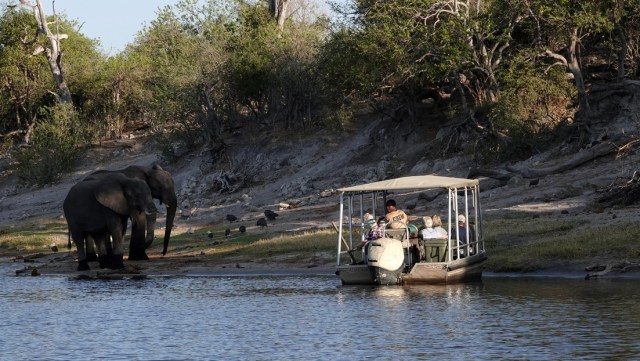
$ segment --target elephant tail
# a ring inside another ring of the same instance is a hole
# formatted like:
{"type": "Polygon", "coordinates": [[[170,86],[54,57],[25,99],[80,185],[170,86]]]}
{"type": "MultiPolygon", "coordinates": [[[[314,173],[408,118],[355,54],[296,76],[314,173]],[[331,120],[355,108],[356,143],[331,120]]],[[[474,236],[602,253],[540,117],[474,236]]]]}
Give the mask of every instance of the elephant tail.
{"type": "Polygon", "coordinates": [[[68,243],[67,248],[70,249],[71,249],[72,245],[71,244],[71,238],[70,231],[68,231],[68,243]]]}

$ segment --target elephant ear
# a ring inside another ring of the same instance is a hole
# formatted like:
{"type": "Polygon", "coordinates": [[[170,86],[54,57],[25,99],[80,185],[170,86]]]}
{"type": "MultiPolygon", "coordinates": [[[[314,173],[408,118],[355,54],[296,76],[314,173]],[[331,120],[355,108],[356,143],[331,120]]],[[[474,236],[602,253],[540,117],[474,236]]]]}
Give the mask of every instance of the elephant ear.
{"type": "Polygon", "coordinates": [[[125,197],[122,187],[116,182],[101,182],[94,193],[95,197],[99,203],[119,214],[124,215],[128,215],[130,212],[127,200],[125,197]]]}

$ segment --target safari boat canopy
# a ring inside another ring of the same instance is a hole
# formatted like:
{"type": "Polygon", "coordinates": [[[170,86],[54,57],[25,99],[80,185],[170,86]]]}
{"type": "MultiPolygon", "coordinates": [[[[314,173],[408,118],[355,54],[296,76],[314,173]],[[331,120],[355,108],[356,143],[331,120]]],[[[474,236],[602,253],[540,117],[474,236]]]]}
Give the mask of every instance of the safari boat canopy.
{"type": "Polygon", "coordinates": [[[337,272],[343,284],[394,284],[417,283],[444,284],[479,279],[482,272],[482,263],[486,259],[483,236],[478,180],[428,175],[397,178],[338,189],[340,198],[337,254],[337,272]],[[384,205],[389,198],[393,198],[409,217],[409,224],[393,229],[385,229],[384,237],[370,241],[361,250],[354,248],[361,243],[372,222],[364,218],[377,219],[384,214],[384,205]],[[420,232],[423,217],[439,214],[447,235],[437,239],[428,238],[422,239],[420,232]],[[464,218],[467,227],[459,228],[457,220],[464,218]],[[403,209],[403,204],[411,204],[407,201],[414,203],[411,210],[403,209]]]}

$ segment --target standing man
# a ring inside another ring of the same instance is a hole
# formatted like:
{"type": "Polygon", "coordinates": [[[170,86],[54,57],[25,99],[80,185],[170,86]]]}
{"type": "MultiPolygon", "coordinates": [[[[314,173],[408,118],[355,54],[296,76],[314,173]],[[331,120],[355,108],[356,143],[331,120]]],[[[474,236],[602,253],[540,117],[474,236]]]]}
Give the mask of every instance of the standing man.
{"type": "Polygon", "coordinates": [[[408,218],[406,214],[401,210],[397,209],[396,201],[390,198],[385,205],[387,213],[385,217],[389,228],[403,228],[408,227],[408,218]]]}

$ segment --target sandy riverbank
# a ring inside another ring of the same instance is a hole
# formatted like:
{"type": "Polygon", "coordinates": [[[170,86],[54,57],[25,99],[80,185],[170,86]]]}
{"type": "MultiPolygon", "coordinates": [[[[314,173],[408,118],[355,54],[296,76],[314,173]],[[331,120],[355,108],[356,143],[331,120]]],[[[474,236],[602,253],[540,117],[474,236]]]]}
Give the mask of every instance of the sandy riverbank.
{"type": "MultiPolygon", "coordinates": [[[[74,252],[61,252],[46,254],[41,253],[23,256],[6,256],[0,257],[0,263],[10,264],[9,268],[15,270],[17,276],[52,276],[61,275],[76,278],[101,279],[124,279],[128,278],[141,279],[148,277],[215,276],[248,276],[263,275],[280,276],[303,275],[319,275],[334,276],[336,268],[334,262],[324,263],[300,261],[275,262],[271,260],[250,260],[240,257],[223,259],[205,255],[194,255],[152,256],[146,261],[125,261],[125,270],[110,270],[100,269],[96,261],[89,264],[93,268],[88,271],[76,271],[77,263],[74,252]]],[[[506,277],[511,278],[525,278],[529,277],[542,278],[601,279],[631,279],[640,280],[640,270],[636,268],[624,270],[615,269],[603,270],[581,270],[576,268],[548,269],[541,271],[526,273],[506,273],[484,272],[484,278],[506,277]]]]}
{"type": "Polygon", "coordinates": [[[335,275],[335,264],[331,263],[286,262],[276,263],[257,260],[249,260],[241,258],[221,259],[205,255],[173,256],[152,256],[146,261],[131,261],[125,260],[125,268],[121,270],[108,270],[100,269],[97,262],[90,262],[91,271],[76,271],[77,262],[72,251],[48,254],[38,254],[23,256],[1,257],[0,262],[11,264],[15,270],[17,275],[53,275],[86,276],[93,278],[106,278],[120,276],[182,276],[205,275],[302,275],[306,274],[323,275],[335,275]]]}

